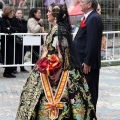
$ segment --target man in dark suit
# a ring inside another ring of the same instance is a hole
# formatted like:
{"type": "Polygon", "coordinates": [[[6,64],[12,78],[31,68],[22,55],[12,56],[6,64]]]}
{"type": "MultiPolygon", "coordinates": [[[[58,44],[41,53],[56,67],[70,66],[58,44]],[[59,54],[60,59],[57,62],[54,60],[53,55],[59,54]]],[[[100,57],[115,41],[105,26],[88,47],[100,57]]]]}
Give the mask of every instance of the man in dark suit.
{"type": "Polygon", "coordinates": [[[101,49],[102,31],[102,22],[101,18],[97,12],[96,13],[97,5],[98,5],[97,0],[81,0],[80,5],[82,10],[85,14],[84,13],[84,17],[81,23],[80,22],[80,26],[75,38],[74,43],[76,47],[79,59],[80,62],[82,67],[83,67],[83,71],[85,75],[86,79],[88,83],[89,89],[91,93],[93,104],[96,110],[96,106],[98,97],[99,77],[99,73],[101,65],[101,49]]]}

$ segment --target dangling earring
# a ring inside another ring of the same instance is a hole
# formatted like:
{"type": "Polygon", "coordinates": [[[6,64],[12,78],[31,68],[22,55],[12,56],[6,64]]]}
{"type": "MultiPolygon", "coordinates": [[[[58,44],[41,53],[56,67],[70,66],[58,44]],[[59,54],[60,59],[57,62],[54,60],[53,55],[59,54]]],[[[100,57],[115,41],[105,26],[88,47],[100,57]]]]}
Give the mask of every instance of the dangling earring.
{"type": "Polygon", "coordinates": [[[54,22],[55,20],[55,25],[57,22],[56,16],[54,22]]]}

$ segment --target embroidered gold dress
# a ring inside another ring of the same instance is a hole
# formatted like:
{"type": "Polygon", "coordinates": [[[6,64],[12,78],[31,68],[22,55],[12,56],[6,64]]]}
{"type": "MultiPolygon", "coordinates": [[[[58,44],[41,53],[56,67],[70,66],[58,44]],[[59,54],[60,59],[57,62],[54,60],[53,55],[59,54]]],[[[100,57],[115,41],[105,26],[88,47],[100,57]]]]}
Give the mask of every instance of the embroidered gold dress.
{"type": "MultiPolygon", "coordinates": [[[[20,100],[20,102],[16,118],[16,120],[96,120],[96,118],[94,108],[92,103],[91,102],[91,98],[86,81],[83,77],[84,76],[80,75],[79,71],[75,69],[69,70],[62,70],[59,77],[57,81],[53,83],[50,82],[50,78],[46,74],[40,73],[36,65],[27,80],[26,84],[24,85],[20,100]]],[[[58,27],[54,26],[52,30],[48,36],[46,41],[46,45],[48,50],[48,55],[56,54],[56,49],[53,45],[53,42],[58,45],[57,40],[55,43],[54,39],[57,34],[58,27]]]]}

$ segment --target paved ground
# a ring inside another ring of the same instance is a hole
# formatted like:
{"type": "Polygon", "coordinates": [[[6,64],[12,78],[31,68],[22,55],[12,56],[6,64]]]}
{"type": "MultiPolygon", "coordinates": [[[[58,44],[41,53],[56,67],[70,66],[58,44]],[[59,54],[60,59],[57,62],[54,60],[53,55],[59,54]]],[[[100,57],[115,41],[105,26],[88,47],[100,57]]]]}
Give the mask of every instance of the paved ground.
{"type": "MultiPolygon", "coordinates": [[[[98,120],[120,120],[120,66],[116,66],[114,67],[105,67],[101,69],[100,80],[100,85],[99,98],[97,108],[97,114],[98,120]]],[[[23,86],[25,82],[27,77],[28,77],[29,73],[21,73],[17,74],[17,78],[12,79],[4,78],[2,76],[3,68],[0,68],[0,120],[15,120],[15,117],[19,101],[19,97],[23,86]]],[[[30,68],[26,68],[29,69],[30,71],[30,68]]]]}

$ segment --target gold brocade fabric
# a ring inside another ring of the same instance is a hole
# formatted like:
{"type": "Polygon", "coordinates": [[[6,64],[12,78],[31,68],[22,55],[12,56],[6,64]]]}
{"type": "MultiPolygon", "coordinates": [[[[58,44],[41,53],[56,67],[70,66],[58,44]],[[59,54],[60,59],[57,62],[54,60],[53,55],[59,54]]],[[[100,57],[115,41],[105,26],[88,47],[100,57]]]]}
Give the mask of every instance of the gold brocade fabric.
{"type": "MultiPolygon", "coordinates": [[[[69,75],[67,80],[67,84],[63,92],[63,94],[61,98],[60,103],[63,102],[64,104],[63,108],[59,110],[58,118],[54,119],[55,120],[96,120],[96,118],[94,108],[92,103],[91,102],[91,97],[89,91],[88,86],[86,82],[82,76],[80,76],[79,72],[74,69],[69,72],[69,75]]],[[[18,110],[16,118],[16,120],[51,120],[49,116],[49,110],[46,110],[45,107],[45,102],[47,106],[48,101],[45,95],[43,85],[42,87],[42,82],[40,74],[37,69],[38,68],[34,68],[34,69],[27,80],[27,81],[23,89],[20,100],[20,104],[18,110]]],[[[51,86],[51,90],[54,91],[53,94],[54,96],[57,89],[58,84],[55,84],[51,86]]]]}
{"type": "Polygon", "coordinates": [[[43,88],[42,87],[42,83],[40,79],[40,75],[39,71],[35,70],[37,69],[35,67],[33,71],[35,72],[31,72],[31,73],[28,79],[27,80],[27,81],[23,88],[22,94],[21,94],[19,106],[16,118],[16,120],[30,120],[32,113],[37,103],[40,96],[41,92],[43,88]]]}
{"type": "MultiPolygon", "coordinates": [[[[16,120],[30,120],[32,113],[37,103],[40,96],[42,89],[43,91],[42,84],[40,79],[40,75],[39,71],[35,70],[37,69],[36,67],[32,70],[35,72],[31,72],[31,73],[24,86],[23,89],[20,99],[20,101],[18,111],[16,116],[16,120]]],[[[52,29],[50,33],[47,37],[45,44],[47,47],[48,45],[52,40],[53,38],[53,36],[58,29],[58,27],[56,24],[52,29]]]]}
{"type": "Polygon", "coordinates": [[[53,38],[53,36],[55,33],[56,31],[57,33],[58,27],[56,24],[52,29],[50,33],[47,37],[47,38],[45,42],[46,47],[48,47],[48,44],[52,42],[53,38]]]}

